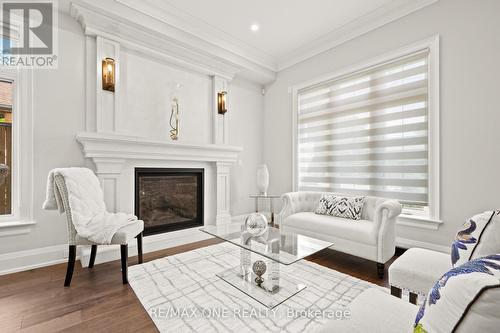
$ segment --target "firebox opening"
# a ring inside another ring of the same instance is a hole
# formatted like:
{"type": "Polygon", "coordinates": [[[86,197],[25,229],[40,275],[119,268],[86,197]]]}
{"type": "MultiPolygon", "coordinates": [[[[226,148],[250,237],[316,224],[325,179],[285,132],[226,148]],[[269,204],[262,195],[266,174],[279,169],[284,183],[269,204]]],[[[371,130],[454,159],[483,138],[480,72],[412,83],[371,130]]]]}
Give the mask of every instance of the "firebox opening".
{"type": "Polygon", "coordinates": [[[135,213],[145,224],[144,235],[148,235],[195,227],[203,225],[204,177],[204,169],[180,168],[135,168],[135,213]]]}

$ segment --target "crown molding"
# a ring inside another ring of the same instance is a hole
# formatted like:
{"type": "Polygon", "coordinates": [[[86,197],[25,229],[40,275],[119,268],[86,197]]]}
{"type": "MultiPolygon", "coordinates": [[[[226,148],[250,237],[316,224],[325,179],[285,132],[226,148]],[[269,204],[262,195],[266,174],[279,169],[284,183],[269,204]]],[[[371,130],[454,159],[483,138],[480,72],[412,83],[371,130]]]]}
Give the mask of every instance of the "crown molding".
{"type": "Polygon", "coordinates": [[[237,75],[251,81],[261,84],[267,84],[275,80],[276,72],[232,52],[210,43],[202,39],[156,19],[141,12],[114,1],[91,2],[87,0],[76,0],[71,2],[70,13],[81,25],[86,36],[100,36],[118,42],[123,47],[167,63],[179,66],[197,72],[211,76],[218,76],[230,81],[237,75]]]}
{"type": "Polygon", "coordinates": [[[319,38],[296,49],[288,54],[286,58],[278,59],[278,64],[277,71],[281,71],[301,62],[309,59],[319,54],[334,48],[342,44],[412,13],[437,2],[438,0],[395,0],[341,27],[319,38]]]}

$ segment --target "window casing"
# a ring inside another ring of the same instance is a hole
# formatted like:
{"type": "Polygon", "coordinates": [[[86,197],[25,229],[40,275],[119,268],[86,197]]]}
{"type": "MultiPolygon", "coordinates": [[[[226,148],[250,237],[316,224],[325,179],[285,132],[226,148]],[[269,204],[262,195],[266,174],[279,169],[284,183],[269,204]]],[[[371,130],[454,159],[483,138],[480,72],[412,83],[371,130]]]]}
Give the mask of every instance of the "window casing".
{"type": "Polygon", "coordinates": [[[403,215],[439,221],[439,156],[438,47],[438,38],[434,37],[336,74],[294,87],[293,93],[294,111],[294,189],[301,191],[307,190],[378,196],[397,199],[404,205],[403,215]]]}
{"type": "MultiPolygon", "coordinates": [[[[33,70],[28,68],[21,68],[0,66],[0,78],[12,83],[12,96],[11,161],[10,179],[11,183],[10,214],[0,215],[0,237],[8,237],[21,234],[29,233],[36,223],[34,217],[34,182],[33,129],[33,70]]],[[[18,39],[21,23],[13,19],[9,28],[11,32],[11,38],[14,44],[18,39]]],[[[0,23],[0,31],[4,30],[0,23]]]]}
{"type": "Polygon", "coordinates": [[[30,69],[7,68],[0,67],[0,78],[12,83],[12,115],[11,168],[10,172],[11,188],[11,196],[10,200],[11,204],[10,214],[0,215],[0,237],[5,236],[9,236],[26,233],[30,231],[33,224],[35,224],[34,218],[33,195],[33,115],[32,110],[33,102],[32,77],[33,73],[30,69]]]}

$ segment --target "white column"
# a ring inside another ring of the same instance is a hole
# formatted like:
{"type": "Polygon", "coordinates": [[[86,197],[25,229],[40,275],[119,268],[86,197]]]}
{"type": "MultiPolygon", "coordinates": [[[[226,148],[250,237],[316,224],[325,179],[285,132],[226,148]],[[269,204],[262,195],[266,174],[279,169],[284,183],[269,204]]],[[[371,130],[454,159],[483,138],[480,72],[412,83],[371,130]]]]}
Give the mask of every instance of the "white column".
{"type": "Polygon", "coordinates": [[[231,167],[232,163],[222,162],[216,162],[217,186],[217,201],[216,224],[219,225],[224,224],[231,223],[230,206],[230,179],[231,167]]]}
{"type": "Polygon", "coordinates": [[[122,170],[125,160],[120,159],[104,158],[93,158],[96,165],[96,174],[99,179],[100,180],[104,195],[104,200],[106,205],[107,211],[112,212],[120,212],[120,194],[118,190],[118,183],[122,170]]]}

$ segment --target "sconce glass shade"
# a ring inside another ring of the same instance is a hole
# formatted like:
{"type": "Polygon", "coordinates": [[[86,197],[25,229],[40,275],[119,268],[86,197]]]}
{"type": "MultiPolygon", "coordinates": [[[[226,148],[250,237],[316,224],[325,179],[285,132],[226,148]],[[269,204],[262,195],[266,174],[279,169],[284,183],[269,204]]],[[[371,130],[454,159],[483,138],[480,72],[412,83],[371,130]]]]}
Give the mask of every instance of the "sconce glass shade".
{"type": "Polygon", "coordinates": [[[108,91],[114,92],[115,90],[115,60],[111,58],[105,58],[102,62],[102,89],[108,91]]]}
{"type": "Polygon", "coordinates": [[[217,93],[217,97],[218,113],[223,115],[227,112],[226,103],[226,99],[227,93],[226,91],[222,91],[217,93]]]}

